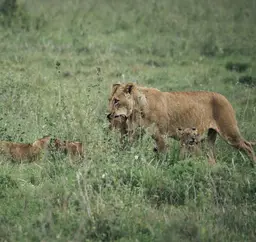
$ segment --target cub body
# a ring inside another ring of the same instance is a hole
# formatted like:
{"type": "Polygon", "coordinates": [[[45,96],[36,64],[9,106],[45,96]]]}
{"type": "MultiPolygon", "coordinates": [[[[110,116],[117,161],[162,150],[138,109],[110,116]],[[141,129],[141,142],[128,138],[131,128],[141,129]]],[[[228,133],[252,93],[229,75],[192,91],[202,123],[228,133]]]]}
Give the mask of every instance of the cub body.
{"type": "Polygon", "coordinates": [[[0,141],[0,154],[1,154],[16,161],[20,161],[24,160],[33,161],[39,158],[41,154],[42,151],[47,148],[51,137],[50,136],[46,136],[42,138],[35,141],[31,144],[30,143],[24,144],[26,143],[20,143],[4,141],[0,141]]]}
{"type": "Polygon", "coordinates": [[[68,140],[62,141],[59,139],[55,139],[54,141],[54,145],[56,150],[62,152],[71,156],[71,158],[78,157],[84,158],[84,148],[82,143],[80,142],[66,141],[68,140]]]}
{"type": "Polygon", "coordinates": [[[181,129],[183,128],[178,128],[177,131],[177,137],[179,138],[180,146],[180,153],[179,158],[182,159],[186,158],[190,156],[198,156],[202,154],[202,149],[201,149],[203,138],[198,134],[198,130],[195,128],[189,128],[181,129]]]}

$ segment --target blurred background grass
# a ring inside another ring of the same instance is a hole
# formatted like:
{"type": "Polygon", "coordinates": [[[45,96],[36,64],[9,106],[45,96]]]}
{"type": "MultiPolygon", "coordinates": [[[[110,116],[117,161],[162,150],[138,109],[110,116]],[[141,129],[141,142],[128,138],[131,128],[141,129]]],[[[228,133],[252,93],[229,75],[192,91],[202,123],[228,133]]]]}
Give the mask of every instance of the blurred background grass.
{"type": "Polygon", "coordinates": [[[0,236],[3,241],[217,241],[254,241],[256,216],[255,211],[256,191],[255,170],[250,168],[248,159],[219,139],[217,140],[218,162],[214,167],[208,166],[206,158],[190,159],[178,161],[178,149],[177,142],[170,140],[173,146],[167,155],[156,157],[152,151],[153,140],[146,135],[142,141],[125,150],[119,149],[118,134],[108,132],[106,116],[107,100],[112,82],[137,80],[139,84],[158,88],[162,90],[207,90],[216,91],[226,95],[236,110],[241,131],[247,139],[256,140],[256,100],[255,78],[256,74],[256,15],[256,2],[252,0],[240,1],[167,0],[157,1],[80,1],[48,1],[8,1],[0,0],[0,134],[2,140],[30,142],[46,134],[85,142],[88,158],[79,164],[74,164],[65,157],[47,155],[42,161],[35,164],[13,164],[1,157],[0,182],[0,236]],[[243,72],[231,71],[226,68],[227,63],[245,63],[248,68],[243,72]],[[240,81],[246,76],[252,78],[248,86],[240,81]]]}

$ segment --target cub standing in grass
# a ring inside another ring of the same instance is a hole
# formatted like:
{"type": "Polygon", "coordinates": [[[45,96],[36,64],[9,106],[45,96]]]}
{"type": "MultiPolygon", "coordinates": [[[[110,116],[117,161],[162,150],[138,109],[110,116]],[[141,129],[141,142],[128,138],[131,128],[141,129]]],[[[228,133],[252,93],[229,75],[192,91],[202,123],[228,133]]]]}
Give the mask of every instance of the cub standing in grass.
{"type": "MultiPolygon", "coordinates": [[[[127,118],[123,116],[113,117],[110,113],[109,115],[108,113],[107,118],[109,122],[109,129],[112,130],[119,130],[121,134],[121,138],[120,139],[121,143],[123,143],[125,135],[127,134],[128,128],[127,122],[127,118]]],[[[144,134],[143,130],[140,129],[133,132],[132,139],[137,139],[141,138],[144,134]]],[[[131,137],[130,138],[131,140],[131,137]]]]}
{"type": "Polygon", "coordinates": [[[183,128],[178,128],[176,132],[177,132],[177,136],[180,142],[180,150],[179,159],[183,159],[188,157],[191,156],[198,156],[202,154],[202,141],[205,139],[199,135],[198,132],[197,128],[192,127],[194,128],[189,128],[181,129],[183,128]]]}
{"type": "Polygon", "coordinates": [[[54,145],[56,150],[64,153],[70,155],[71,158],[79,157],[84,158],[84,148],[82,143],[80,142],[65,141],[61,141],[61,140],[56,138],[55,140],[54,138],[54,145]]]}
{"type": "Polygon", "coordinates": [[[109,115],[108,113],[107,118],[109,122],[109,129],[111,130],[115,129],[120,131],[121,133],[121,138],[120,140],[122,144],[124,136],[127,132],[127,127],[128,129],[127,122],[127,118],[123,116],[113,117],[112,117],[110,113],[109,115]]]}
{"type": "Polygon", "coordinates": [[[125,134],[127,131],[128,126],[127,125],[127,118],[123,116],[113,117],[112,117],[110,113],[109,115],[108,113],[107,118],[109,122],[109,129],[111,130],[116,129],[120,131],[120,132],[125,134]]]}
{"type": "Polygon", "coordinates": [[[176,129],[180,127],[197,127],[199,135],[203,135],[207,130],[207,140],[209,148],[209,152],[210,160],[215,162],[215,141],[218,134],[230,145],[244,152],[250,159],[253,166],[256,162],[256,158],[252,147],[252,143],[245,140],[240,133],[237,123],[234,110],[229,101],[221,94],[213,92],[201,91],[179,92],[162,92],[154,88],[148,88],[139,86],[134,83],[129,83],[125,84],[114,84],[109,99],[109,117],[125,117],[127,125],[127,132],[128,136],[132,137],[137,126],[147,128],[156,142],[158,151],[166,151],[166,145],[163,137],[166,133],[170,137],[177,139],[176,129]]]}
{"type": "Polygon", "coordinates": [[[15,161],[20,161],[25,160],[30,161],[34,161],[40,158],[41,153],[48,147],[48,144],[51,138],[50,136],[46,136],[42,138],[37,140],[31,144],[19,143],[4,141],[0,141],[0,154],[4,155],[6,157],[11,159],[15,161]]]}

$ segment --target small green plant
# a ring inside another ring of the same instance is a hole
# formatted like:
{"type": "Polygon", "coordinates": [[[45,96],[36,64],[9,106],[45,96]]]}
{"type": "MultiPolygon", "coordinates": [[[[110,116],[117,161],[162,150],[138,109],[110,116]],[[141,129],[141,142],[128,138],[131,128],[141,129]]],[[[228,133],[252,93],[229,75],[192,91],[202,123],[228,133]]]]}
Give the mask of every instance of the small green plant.
{"type": "Polygon", "coordinates": [[[18,4],[16,0],[5,0],[0,6],[0,23],[3,27],[13,29],[22,29],[28,31],[32,29],[38,30],[38,29],[42,27],[46,24],[46,20],[44,19],[43,15],[36,17],[32,17],[28,12],[26,8],[25,4],[18,4]]]}

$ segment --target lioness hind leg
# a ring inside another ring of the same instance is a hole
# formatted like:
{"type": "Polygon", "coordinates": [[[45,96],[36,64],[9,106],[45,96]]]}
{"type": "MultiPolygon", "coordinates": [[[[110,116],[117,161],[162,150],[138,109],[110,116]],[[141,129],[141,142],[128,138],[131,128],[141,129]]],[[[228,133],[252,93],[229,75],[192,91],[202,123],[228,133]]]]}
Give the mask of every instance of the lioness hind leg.
{"type": "Polygon", "coordinates": [[[241,151],[246,154],[251,161],[251,164],[253,167],[256,166],[256,157],[254,151],[252,147],[252,143],[251,143],[247,141],[237,132],[233,134],[227,133],[229,134],[224,135],[220,133],[220,134],[224,140],[228,143],[233,147],[241,151]]]}
{"type": "Polygon", "coordinates": [[[208,131],[207,138],[207,142],[209,150],[208,150],[207,154],[208,158],[208,162],[211,164],[215,164],[216,162],[216,154],[215,143],[217,136],[217,131],[213,129],[209,129],[208,131]]]}

